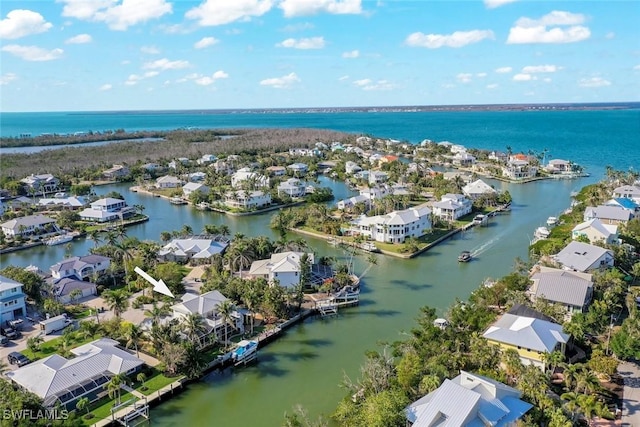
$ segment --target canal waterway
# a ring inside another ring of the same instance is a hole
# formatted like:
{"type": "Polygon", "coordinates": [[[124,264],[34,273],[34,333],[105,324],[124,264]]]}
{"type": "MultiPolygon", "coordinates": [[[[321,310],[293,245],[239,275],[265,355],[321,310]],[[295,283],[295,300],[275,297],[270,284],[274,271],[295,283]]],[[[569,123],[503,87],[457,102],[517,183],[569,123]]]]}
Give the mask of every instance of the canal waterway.
{"type": "MultiPolygon", "coordinates": [[[[464,299],[486,278],[499,277],[511,271],[516,257],[526,258],[528,243],[535,228],[543,224],[548,216],[557,215],[570,204],[570,193],[594,179],[584,178],[578,180],[542,181],[520,185],[487,180],[501,190],[508,190],[513,196],[512,212],[491,218],[488,227],[478,227],[456,236],[414,259],[406,260],[376,255],[377,265],[371,266],[363,278],[361,304],[357,307],[341,310],[337,317],[326,319],[312,318],[289,330],[275,342],[260,351],[259,363],[245,368],[210,374],[203,382],[189,386],[184,393],[152,410],[153,425],[168,426],[232,425],[238,422],[249,422],[253,426],[281,426],[284,414],[300,404],[314,417],[322,414],[328,416],[345,393],[339,386],[345,374],[356,379],[366,350],[380,349],[380,343],[403,339],[405,332],[413,326],[421,305],[435,306],[442,317],[455,298],[464,299]],[[457,263],[457,256],[463,249],[475,252],[476,258],[471,263],[457,263]]],[[[131,192],[127,183],[96,187],[98,194],[117,191],[124,195],[129,205],[142,204],[150,218],[148,222],[128,227],[128,234],[143,239],[159,240],[160,232],[180,229],[187,223],[198,233],[207,224],[227,224],[233,233],[239,232],[249,236],[263,235],[276,239],[276,235],[269,227],[269,220],[274,213],[243,217],[229,217],[219,213],[199,211],[192,207],[171,205],[167,200],[131,192]]],[[[12,265],[25,266],[32,264],[45,269],[64,257],[68,247],[62,245],[49,247],[43,246],[1,256],[0,266],[12,265]]],[[[307,238],[311,247],[320,255],[333,255],[345,260],[348,255],[319,239],[307,238]]],[[[342,183],[321,176],[321,185],[331,186],[338,199],[354,194],[342,183]]],[[[77,255],[87,253],[94,243],[88,239],[78,239],[71,244],[70,253],[77,255]]],[[[355,258],[355,272],[359,274],[367,269],[368,263],[364,255],[355,258]]]]}

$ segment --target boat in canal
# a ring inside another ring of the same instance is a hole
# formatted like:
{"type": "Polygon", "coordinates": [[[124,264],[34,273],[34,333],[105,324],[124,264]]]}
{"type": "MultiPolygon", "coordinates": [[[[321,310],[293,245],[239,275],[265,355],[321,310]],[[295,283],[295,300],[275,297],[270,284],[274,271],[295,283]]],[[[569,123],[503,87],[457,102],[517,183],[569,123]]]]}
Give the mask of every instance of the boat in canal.
{"type": "Polygon", "coordinates": [[[461,262],[468,262],[472,259],[472,255],[470,251],[462,251],[458,257],[458,261],[461,262]]]}
{"type": "Polygon", "coordinates": [[[558,218],[554,216],[549,216],[546,222],[547,227],[552,227],[557,225],[558,223],[558,218]]]}
{"type": "Polygon", "coordinates": [[[242,364],[246,364],[256,359],[257,355],[258,345],[258,340],[241,340],[238,344],[236,349],[232,351],[231,357],[233,362],[235,366],[242,364]]]}
{"type": "Polygon", "coordinates": [[[48,246],[52,246],[66,243],[72,241],[74,237],[72,234],[61,234],[48,239],[44,241],[44,244],[48,246]]]}

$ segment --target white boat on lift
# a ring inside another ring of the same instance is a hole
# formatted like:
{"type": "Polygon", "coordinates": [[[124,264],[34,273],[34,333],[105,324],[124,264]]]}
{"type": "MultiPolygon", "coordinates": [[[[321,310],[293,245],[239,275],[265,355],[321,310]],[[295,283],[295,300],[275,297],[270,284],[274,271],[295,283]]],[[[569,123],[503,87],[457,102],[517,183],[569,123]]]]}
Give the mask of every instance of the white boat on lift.
{"type": "Polygon", "coordinates": [[[546,224],[548,227],[552,227],[558,225],[559,221],[557,217],[553,216],[549,216],[546,222],[546,224]]]}

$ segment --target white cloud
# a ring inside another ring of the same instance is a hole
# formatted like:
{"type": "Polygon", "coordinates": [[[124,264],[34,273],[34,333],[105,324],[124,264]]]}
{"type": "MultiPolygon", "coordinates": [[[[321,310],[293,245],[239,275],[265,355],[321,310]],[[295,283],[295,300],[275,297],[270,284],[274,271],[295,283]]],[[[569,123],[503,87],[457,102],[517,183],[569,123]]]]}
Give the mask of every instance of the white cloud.
{"type": "Polygon", "coordinates": [[[338,80],[341,81],[345,81],[349,79],[350,77],[347,75],[343,75],[345,76],[341,76],[338,80]]]}
{"type": "Polygon", "coordinates": [[[260,81],[260,85],[265,86],[270,86],[274,88],[283,89],[290,88],[296,83],[301,81],[296,74],[293,72],[285,76],[265,79],[260,81]]]}
{"type": "Polygon", "coordinates": [[[0,50],[9,53],[28,61],[48,61],[58,59],[63,55],[64,51],[58,48],[50,50],[45,49],[35,46],[9,45],[2,47],[0,50]]]}
{"type": "Polygon", "coordinates": [[[66,40],[65,43],[68,44],[82,44],[91,43],[93,39],[92,39],[91,35],[87,34],[80,34],[66,40]]]}
{"type": "Polygon", "coordinates": [[[313,29],[316,27],[311,23],[307,22],[303,22],[305,23],[291,24],[287,25],[281,29],[284,32],[296,32],[313,29]]]}
{"type": "Polygon", "coordinates": [[[139,75],[135,74],[131,74],[125,82],[125,85],[129,86],[136,85],[138,82],[139,81],[143,79],[143,77],[139,75]]]}
{"type": "Polygon", "coordinates": [[[321,49],[325,47],[325,42],[323,37],[315,37],[311,38],[304,38],[298,39],[290,38],[285,40],[275,45],[278,47],[292,48],[299,49],[321,49]]]}
{"type": "Polygon", "coordinates": [[[507,66],[505,67],[500,67],[495,69],[494,71],[497,73],[503,74],[506,73],[511,73],[512,71],[512,67],[507,66]]]}
{"type": "Polygon", "coordinates": [[[490,84],[486,86],[486,88],[491,90],[496,89],[500,86],[497,84],[490,84]]]}
{"type": "Polygon", "coordinates": [[[202,4],[186,12],[185,17],[189,19],[197,20],[200,26],[217,26],[231,23],[237,21],[245,21],[249,20],[253,17],[261,16],[269,11],[273,6],[274,0],[235,0],[231,1],[219,0],[205,0],[202,4]]]}
{"type": "Polygon", "coordinates": [[[577,42],[588,39],[591,34],[589,28],[581,25],[586,21],[586,17],[581,14],[575,14],[563,11],[553,11],[537,20],[525,17],[518,19],[513,27],[510,28],[507,44],[553,43],[570,43],[577,42]]]}
{"type": "Polygon", "coordinates": [[[480,78],[483,78],[487,76],[487,73],[483,72],[479,72],[481,73],[477,73],[476,76],[480,78]]]}
{"type": "Polygon", "coordinates": [[[146,22],[152,19],[156,19],[168,13],[172,13],[172,5],[165,0],[58,0],[64,4],[62,16],[67,17],[71,17],[83,20],[102,22],[106,23],[111,30],[125,30],[129,27],[137,24],[146,22]]]}
{"type": "Polygon", "coordinates": [[[437,34],[425,34],[421,32],[416,32],[411,34],[406,38],[405,42],[408,46],[417,47],[425,47],[430,49],[434,49],[442,47],[446,47],[459,48],[471,44],[479,42],[485,39],[494,39],[494,35],[492,31],[488,30],[473,30],[471,31],[457,31],[449,35],[437,34]]]}
{"type": "Polygon", "coordinates": [[[166,58],[161,59],[150,62],[148,62],[143,65],[143,69],[144,69],[168,70],[182,69],[190,66],[189,62],[185,60],[181,60],[171,61],[166,58]]]}
{"type": "Polygon", "coordinates": [[[358,14],[362,13],[361,0],[283,0],[278,7],[283,10],[285,17],[290,17],[314,15],[319,13],[340,14],[358,14]]]}
{"type": "Polygon", "coordinates": [[[146,54],[155,55],[160,53],[161,52],[160,49],[155,46],[142,46],[140,49],[141,52],[146,54]]]}
{"type": "Polygon", "coordinates": [[[589,78],[583,78],[578,81],[578,84],[580,87],[591,88],[610,86],[611,82],[607,80],[600,77],[593,77],[589,78]]]}
{"type": "Polygon", "coordinates": [[[210,46],[217,44],[219,40],[213,37],[205,37],[200,40],[194,44],[194,48],[197,49],[203,49],[210,46]]]}
{"type": "Polygon", "coordinates": [[[353,84],[358,87],[365,91],[384,90],[391,90],[397,87],[396,85],[391,82],[387,80],[379,80],[375,81],[367,78],[368,79],[362,79],[354,81],[353,84]]]}
{"type": "Polygon", "coordinates": [[[486,7],[490,9],[499,7],[503,5],[517,1],[518,0],[484,0],[484,3],[486,7]]]}
{"type": "Polygon", "coordinates": [[[635,66],[633,68],[634,71],[640,71],[640,64],[639,64],[635,66]]]}
{"type": "MultiPolygon", "coordinates": [[[[224,79],[229,77],[227,73],[221,70],[214,72],[211,76],[198,76],[194,78],[195,83],[199,85],[207,86],[212,84],[216,81],[220,79],[224,79]]],[[[191,75],[186,77],[193,76],[191,75]]]]}
{"type": "Polygon", "coordinates": [[[6,18],[0,21],[0,39],[15,39],[34,34],[38,34],[48,31],[53,25],[45,20],[41,14],[29,10],[17,9],[9,12],[6,18]]]}
{"type": "Polygon", "coordinates": [[[100,85],[99,91],[108,91],[112,89],[114,87],[110,84],[105,84],[101,86],[100,85]]]}
{"type": "Polygon", "coordinates": [[[543,82],[548,83],[552,82],[552,79],[549,77],[547,77],[543,79],[543,82]]]}
{"type": "Polygon", "coordinates": [[[0,85],[6,85],[15,80],[19,78],[18,77],[15,73],[5,73],[0,76],[0,85]]]}
{"type": "Polygon", "coordinates": [[[540,65],[536,66],[524,66],[521,72],[526,74],[539,73],[553,73],[562,69],[564,67],[559,67],[555,65],[540,65]]]}
{"type": "Polygon", "coordinates": [[[351,50],[353,51],[348,51],[343,53],[342,56],[342,58],[357,58],[360,56],[360,52],[357,50],[351,50]]]}
{"type": "Polygon", "coordinates": [[[514,74],[513,79],[515,81],[528,81],[535,80],[536,78],[530,74],[519,73],[515,75],[514,74]]]}
{"type": "Polygon", "coordinates": [[[462,83],[470,83],[473,75],[470,73],[459,73],[456,77],[457,80],[462,83]]]}
{"type": "Polygon", "coordinates": [[[145,78],[149,78],[157,76],[160,73],[157,71],[148,71],[150,72],[145,72],[143,76],[145,78]]]}

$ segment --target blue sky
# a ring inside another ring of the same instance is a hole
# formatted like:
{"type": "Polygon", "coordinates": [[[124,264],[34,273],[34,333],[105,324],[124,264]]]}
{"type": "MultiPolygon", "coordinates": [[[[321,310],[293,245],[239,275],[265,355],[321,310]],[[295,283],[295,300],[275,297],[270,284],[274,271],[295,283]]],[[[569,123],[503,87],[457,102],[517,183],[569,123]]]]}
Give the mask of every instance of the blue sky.
{"type": "Polygon", "coordinates": [[[528,103],[640,101],[640,1],[543,1],[498,0],[450,1],[270,0],[76,0],[24,1],[2,0],[0,23],[0,111],[89,111],[108,110],[270,108],[528,103]]]}

